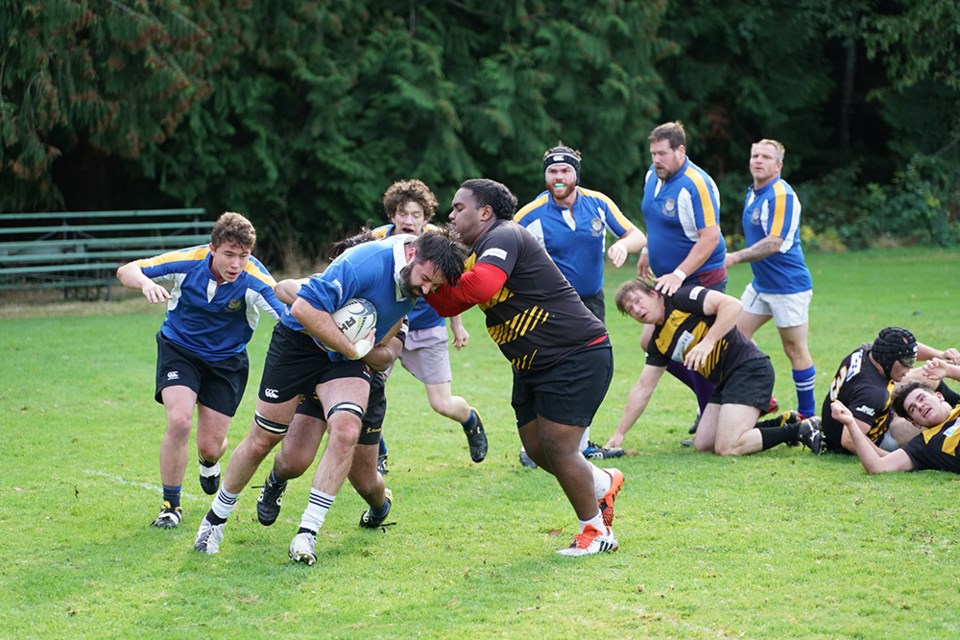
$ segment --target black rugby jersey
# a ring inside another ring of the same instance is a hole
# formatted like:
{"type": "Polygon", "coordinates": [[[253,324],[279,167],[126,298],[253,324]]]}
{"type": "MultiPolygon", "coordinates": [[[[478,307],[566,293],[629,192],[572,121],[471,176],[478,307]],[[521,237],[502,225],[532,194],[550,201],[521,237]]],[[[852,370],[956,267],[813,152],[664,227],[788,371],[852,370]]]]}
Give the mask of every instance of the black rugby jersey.
{"type": "MultiPolygon", "coordinates": [[[[683,286],[671,296],[664,296],[664,324],[657,325],[651,337],[647,351],[647,363],[653,366],[666,367],[671,359],[682,364],[686,353],[701,341],[715,322],[715,316],[705,314],[703,306],[704,299],[710,290],[700,286],[683,286]]],[[[747,339],[738,328],[734,327],[717,342],[710,355],[697,371],[714,384],[718,384],[737,367],[744,362],[767,357],[752,341],[747,339]]]]}
{"type": "Polygon", "coordinates": [[[923,430],[919,435],[909,441],[903,448],[913,462],[917,470],[931,469],[960,473],[960,461],[957,457],[957,448],[960,441],[960,405],[957,405],[951,412],[947,420],[940,425],[923,430]]]}
{"type": "Polygon", "coordinates": [[[871,344],[867,342],[846,357],[841,363],[832,381],[828,395],[824,399],[821,410],[821,427],[828,449],[837,452],[849,452],[840,444],[844,426],[832,417],[830,405],[833,400],[839,399],[851,412],[855,418],[870,426],[866,436],[875,443],[879,443],[888,429],[891,415],[891,394],[895,383],[878,370],[869,359],[871,344]]]}
{"type": "Polygon", "coordinates": [[[485,312],[487,331],[517,372],[550,368],[572,352],[597,342],[606,340],[606,328],[584,305],[579,296],[529,231],[509,220],[498,220],[475,244],[466,264],[468,269],[478,263],[487,263],[504,271],[508,275],[505,284],[491,299],[478,305],[485,312]]]}

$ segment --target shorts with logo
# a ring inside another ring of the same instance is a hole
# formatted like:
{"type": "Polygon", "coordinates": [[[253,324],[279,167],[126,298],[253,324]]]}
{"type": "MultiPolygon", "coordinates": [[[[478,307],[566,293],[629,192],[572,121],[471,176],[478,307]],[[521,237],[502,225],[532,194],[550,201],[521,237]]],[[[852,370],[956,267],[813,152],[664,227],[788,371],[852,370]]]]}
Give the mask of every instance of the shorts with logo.
{"type": "Polygon", "coordinates": [[[158,332],[156,337],[158,353],[157,362],[155,400],[162,404],[162,390],[167,387],[180,386],[187,387],[197,394],[197,403],[227,416],[234,416],[242,398],[247,382],[249,370],[248,356],[245,351],[240,354],[218,361],[206,361],[190,351],[175,344],[158,332]]]}
{"type": "MultiPolygon", "coordinates": [[[[383,372],[372,372],[370,384],[370,391],[367,408],[361,420],[361,431],[358,440],[358,444],[369,445],[379,444],[382,433],[382,428],[386,410],[385,384],[387,377],[383,372]]],[[[303,401],[298,405],[296,413],[310,416],[326,422],[326,412],[315,392],[304,397],[303,401]]]]}
{"type": "Polygon", "coordinates": [[[742,362],[717,385],[709,400],[712,404],[736,404],[756,407],[762,413],[767,410],[774,387],[775,377],[774,370],[769,357],[765,357],[742,362]]]}
{"type": "Polygon", "coordinates": [[[757,315],[773,317],[776,328],[787,328],[799,326],[808,323],[808,312],[813,293],[812,289],[803,292],[788,294],[760,293],[751,284],[747,284],[741,299],[743,311],[757,315]]]}
{"type": "Polygon", "coordinates": [[[265,360],[258,396],[260,400],[269,403],[283,403],[299,395],[308,397],[313,394],[317,385],[334,379],[359,378],[369,383],[372,373],[365,363],[359,361],[331,361],[324,350],[318,346],[308,334],[290,329],[281,323],[276,323],[265,360]]]}
{"type": "Polygon", "coordinates": [[[584,427],[589,426],[604,398],[612,378],[613,368],[613,356],[609,338],[599,344],[574,352],[550,368],[525,372],[514,371],[511,403],[515,412],[518,428],[528,424],[539,416],[560,424],[584,427]]]}
{"type": "Polygon", "coordinates": [[[412,374],[416,379],[425,384],[440,384],[452,382],[452,376],[449,357],[448,338],[447,330],[445,325],[418,330],[410,330],[406,336],[403,349],[399,358],[402,366],[412,374]]]}

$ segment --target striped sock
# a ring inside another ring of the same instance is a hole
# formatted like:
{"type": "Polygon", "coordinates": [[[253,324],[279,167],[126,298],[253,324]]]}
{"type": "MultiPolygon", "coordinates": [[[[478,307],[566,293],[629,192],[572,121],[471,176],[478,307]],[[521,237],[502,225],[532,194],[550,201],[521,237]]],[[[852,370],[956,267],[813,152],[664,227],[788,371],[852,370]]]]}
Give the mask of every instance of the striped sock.
{"type": "Polygon", "coordinates": [[[793,370],[792,373],[797,393],[798,403],[798,412],[805,418],[816,415],[816,403],[814,393],[816,371],[814,366],[804,370],[793,370]]]}
{"type": "Polygon", "coordinates": [[[300,527],[315,532],[319,531],[323,524],[326,515],[331,507],[336,496],[324,493],[311,487],[309,503],[301,518],[300,527]]]}
{"type": "Polygon", "coordinates": [[[239,494],[228,492],[221,484],[221,486],[211,506],[211,510],[216,516],[225,520],[228,518],[236,504],[239,494]]]}

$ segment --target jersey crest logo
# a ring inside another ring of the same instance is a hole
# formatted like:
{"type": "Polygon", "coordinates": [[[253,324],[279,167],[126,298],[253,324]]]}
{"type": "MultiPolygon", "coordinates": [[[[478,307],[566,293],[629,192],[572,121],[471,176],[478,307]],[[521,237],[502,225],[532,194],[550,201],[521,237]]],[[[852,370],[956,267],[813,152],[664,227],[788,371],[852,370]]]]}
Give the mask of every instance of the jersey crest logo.
{"type": "Polygon", "coordinates": [[[228,303],[226,307],[226,311],[232,312],[236,311],[240,309],[242,305],[242,300],[238,299],[231,299],[228,303]]]}
{"type": "Polygon", "coordinates": [[[676,200],[672,198],[668,198],[665,202],[662,208],[662,214],[667,217],[677,217],[677,205],[676,200]]]}
{"type": "Polygon", "coordinates": [[[755,226],[760,224],[761,214],[759,208],[753,208],[750,213],[750,218],[751,224],[755,225],[755,226]]]}
{"type": "Polygon", "coordinates": [[[600,236],[604,235],[604,225],[602,221],[598,218],[594,218],[591,222],[591,232],[593,236],[600,236]]]}

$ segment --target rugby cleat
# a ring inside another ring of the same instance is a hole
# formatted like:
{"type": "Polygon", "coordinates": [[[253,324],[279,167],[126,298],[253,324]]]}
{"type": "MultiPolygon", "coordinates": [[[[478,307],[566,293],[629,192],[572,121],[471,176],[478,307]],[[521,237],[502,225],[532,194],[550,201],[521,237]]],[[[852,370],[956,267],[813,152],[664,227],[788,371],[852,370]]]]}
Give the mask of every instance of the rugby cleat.
{"type": "Polygon", "coordinates": [[[270,526],[276,521],[280,513],[282,500],[284,494],[287,486],[286,482],[282,483],[275,483],[270,480],[272,473],[266,478],[257,502],[257,516],[260,523],[265,526],[270,526]]]}
{"type": "Polygon", "coordinates": [[[524,448],[521,448],[519,455],[519,460],[522,466],[532,469],[536,469],[538,466],[536,462],[528,455],[524,448]]]}
{"type": "Polygon", "coordinates": [[[294,537],[289,547],[288,554],[291,560],[311,566],[315,563],[316,559],[315,550],[316,538],[316,534],[301,529],[294,537]]]}
{"type": "Polygon", "coordinates": [[[177,527],[181,521],[182,511],[180,506],[172,507],[169,501],[163,501],[159,516],[154,521],[150,526],[165,529],[171,529],[177,527]]]}
{"type": "Polygon", "coordinates": [[[205,517],[201,522],[195,541],[194,550],[211,555],[219,552],[219,548],[224,538],[224,530],[226,522],[216,525],[212,523],[205,517]]]}
{"type": "Polygon", "coordinates": [[[482,421],[480,415],[475,409],[470,408],[476,418],[475,426],[471,429],[464,428],[464,432],[468,442],[471,458],[476,463],[480,463],[485,459],[488,448],[488,444],[482,421]]]}
{"type": "Polygon", "coordinates": [[[607,473],[611,476],[611,485],[607,492],[598,500],[598,504],[601,514],[605,526],[611,527],[614,517],[614,503],[624,483],[624,476],[622,472],[615,468],[603,469],[607,473]]]}
{"type": "Polygon", "coordinates": [[[387,454],[378,455],[377,462],[377,471],[382,475],[387,475],[389,472],[387,466],[388,457],[387,454]]]}
{"type": "Polygon", "coordinates": [[[816,455],[821,455],[824,450],[822,440],[822,433],[820,429],[821,423],[821,419],[817,415],[800,422],[798,437],[799,442],[808,448],[816,455]]]}
{"type": "Polygon", "coordinates": [[[611,527],[606,527],[606,531],[602,532],[594,526],[587,524],[580,533],[574,536],[573,542],[569,547],[556,551],[563,556],[574,557],[614,551],[618,550],[618,543],[611,527]]]}
{"type": "Polygon", "coordinates": [[[624,454],[624,450],[618,447],[608,448],[602,447],[592,442],[588,442],[588,447],[582,451],[582,453],[586,459],[606,459],[622,457],[624,454]]]}
{"type": "Polygon", "coordinates": [[[208,495],[212,495],[216,494],[219,488],[221,480],[221,471],[219,461],[209,468],[201,463],[199,466],[199,480],[202,490],[208,495]]]}
{"type": "Polygon", "coordinates": [[[389,515],[392,505],[392,492],[389,488],[385,488],[385,504],[386,510],[381,517],[373,516],[370,507],[362,514],[358,525],[363,528],[375,529],[384,526],[384,522],[389,515]]]}

